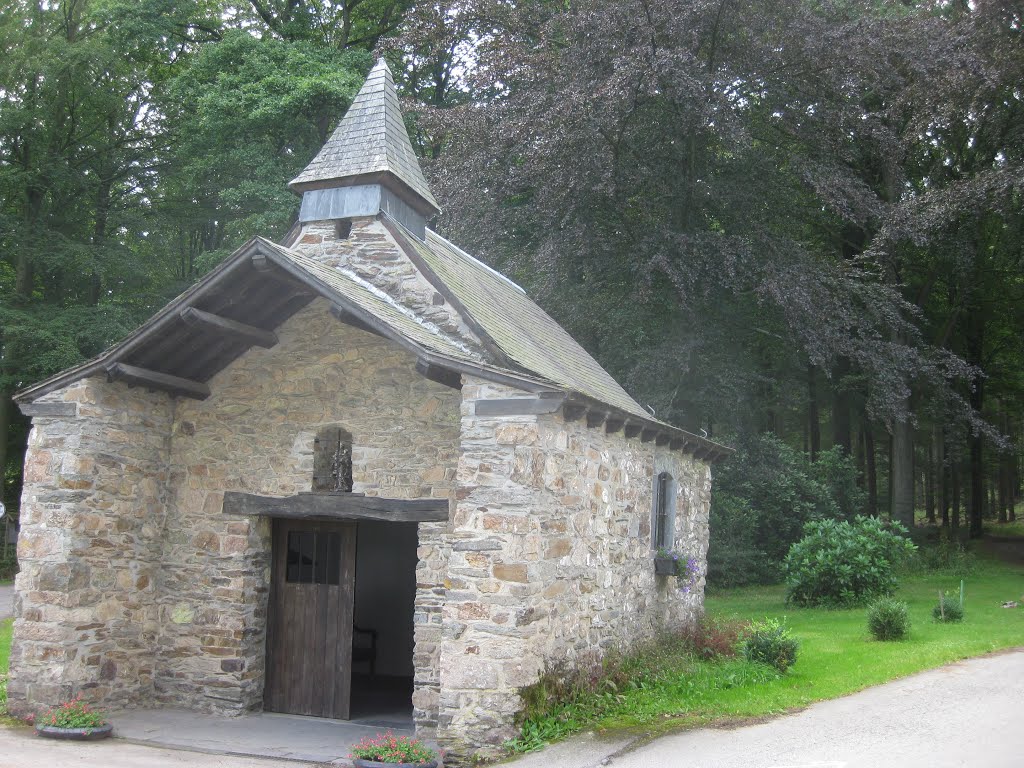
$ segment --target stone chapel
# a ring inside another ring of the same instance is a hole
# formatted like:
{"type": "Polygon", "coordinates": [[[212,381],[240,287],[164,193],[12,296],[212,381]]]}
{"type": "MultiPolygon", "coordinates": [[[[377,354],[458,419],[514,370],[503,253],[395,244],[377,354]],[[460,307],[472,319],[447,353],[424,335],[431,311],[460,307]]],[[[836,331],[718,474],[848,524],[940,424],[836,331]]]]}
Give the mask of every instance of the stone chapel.
{"type": "Polygon", "coordinates": [[[183,706],[225,715],[260,710],[345,719],[382,704],[403,711],[419,733],[457,754],[492,754],[514,732],[521,691],[550,667],[649,638],[661,628],[692,622],[703,609],[703,577],[687,595],[653,569],[654,552],[662,546],[706,562],[711,466],[730,450],[654,418],[518,286],[427,227],[439,208],[422,174],[405,128],[391,72],[381,60],[328,142],[290,186],[302,199],[298,222],[282,243],[255,237],[123,341],[96,358],[18,393],[16,402],[33,421],[25,467],[9,695],[10,710],[23,714],[79,694],[107,708],[183,706]]]}

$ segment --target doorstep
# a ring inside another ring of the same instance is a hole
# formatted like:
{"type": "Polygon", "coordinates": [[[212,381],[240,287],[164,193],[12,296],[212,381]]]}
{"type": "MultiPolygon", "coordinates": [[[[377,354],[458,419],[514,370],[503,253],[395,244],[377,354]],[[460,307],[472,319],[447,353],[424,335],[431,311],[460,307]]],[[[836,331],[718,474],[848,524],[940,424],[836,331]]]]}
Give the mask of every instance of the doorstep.
{"type": "Polygon", "coordinates": [[[220,754],[342,765],[349,765],[350,747],[365,737],[390,730],[397,736],[415,736],[412,728],[390,727],[386,721],[359,722],[271,713],[255,713],[232,717],[215,716],[183,709],[168,708],[164,709],[142,709],[108,713],[114,728],[114,736],[134,743],[220,754]]]}

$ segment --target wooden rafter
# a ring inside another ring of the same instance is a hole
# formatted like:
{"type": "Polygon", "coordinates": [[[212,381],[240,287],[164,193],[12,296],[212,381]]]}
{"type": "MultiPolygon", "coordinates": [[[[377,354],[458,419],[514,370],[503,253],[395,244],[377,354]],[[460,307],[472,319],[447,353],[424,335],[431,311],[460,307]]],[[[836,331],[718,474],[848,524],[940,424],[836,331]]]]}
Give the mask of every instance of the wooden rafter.
{"type": "Polygon", "coordinates": [[[621,418],[615,418],[609,417],[605,422],[605,430],[607,434],[613,434],[622,430],[625,424],[625,419],[621,418]]]}
{"type": "Polygon", "coordinates": [[[210,388],[204,383],[152,370],[121,363],[113,363],[107,367],[107,373],[113,379],[122,381],[126,383],[166,391],[172,394],[185,396],[195,399],[206,399],[210,394],[210,388]]]}
{"type": "Polygon", "coordinates": [[[189,325],[199,325],[237,338],[260,347],[269,348],[275,346],[278,342],[278,338],[274,332],[224,317],[192,307],[185,307],[180,313],[182,320],[189,325]]]}

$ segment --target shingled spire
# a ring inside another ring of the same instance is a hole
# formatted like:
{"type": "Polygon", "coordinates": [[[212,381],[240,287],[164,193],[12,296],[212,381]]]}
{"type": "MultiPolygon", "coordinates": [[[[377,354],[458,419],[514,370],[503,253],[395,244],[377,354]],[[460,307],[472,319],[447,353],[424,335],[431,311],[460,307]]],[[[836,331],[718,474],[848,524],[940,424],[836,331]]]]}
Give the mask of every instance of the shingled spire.
{"type": "Polygon", "coordinates": [[[384,60],[380,59],[371,71],[365,83],[331,137],[313,160],[289,185],[292,190],[303,195],[300,221],[335,219],[374,214],[383,209],[422,236],[426,218],[439,212],[439,207],[424,178],[404,124],[392,73],[384,60]]]}

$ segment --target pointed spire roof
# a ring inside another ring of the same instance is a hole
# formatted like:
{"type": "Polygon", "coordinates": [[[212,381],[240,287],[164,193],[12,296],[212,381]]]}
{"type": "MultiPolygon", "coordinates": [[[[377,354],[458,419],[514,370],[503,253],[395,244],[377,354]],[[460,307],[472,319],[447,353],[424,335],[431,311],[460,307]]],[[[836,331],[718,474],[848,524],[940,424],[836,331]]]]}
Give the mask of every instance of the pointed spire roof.
{"type": "Polygon", "coordinates": [[[406,130],[392,73],[382,57],[376,64],[339,125],[315,158],[288,186],[297,193],[314,190],[368,183],[379,183],[389,186],[415,208],[428,216],[440,211],[423,175],[406,130]]]}

